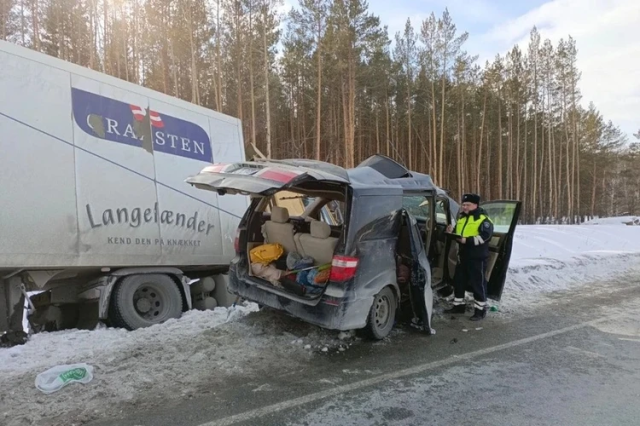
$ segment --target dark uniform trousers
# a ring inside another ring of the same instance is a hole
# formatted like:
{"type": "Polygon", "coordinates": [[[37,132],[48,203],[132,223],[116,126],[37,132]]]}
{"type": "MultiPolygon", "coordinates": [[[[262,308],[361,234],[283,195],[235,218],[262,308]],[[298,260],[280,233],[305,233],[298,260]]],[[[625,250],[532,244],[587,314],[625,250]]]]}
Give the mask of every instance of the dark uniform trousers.
{"type": "Polygon", "coordinates": [[[459,305],[464,304],[465,291],[472,291],[474,297],[476,309],[484,309],[486,306],[486,293],[487,283],[485,277],[487,259],[466,258],[463,254],[459,259],[454,276],[454,305],[459,305]]]}

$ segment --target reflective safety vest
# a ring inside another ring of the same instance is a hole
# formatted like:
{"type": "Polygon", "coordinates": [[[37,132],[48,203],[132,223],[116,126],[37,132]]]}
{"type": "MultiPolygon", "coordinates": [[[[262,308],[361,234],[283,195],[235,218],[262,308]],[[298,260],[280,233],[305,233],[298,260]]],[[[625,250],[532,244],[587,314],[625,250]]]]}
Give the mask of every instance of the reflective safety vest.
{"type": "Polygon", "coordinates": [[[484,214],[479,214],[477,221],[473,215],[467,216],[459,219],[456,225],[456,234],[461,236],[465,238],[471,238],[480,235],[479,229],[481,224],[485,219],[492,223],[490,219],[484,214]]]}

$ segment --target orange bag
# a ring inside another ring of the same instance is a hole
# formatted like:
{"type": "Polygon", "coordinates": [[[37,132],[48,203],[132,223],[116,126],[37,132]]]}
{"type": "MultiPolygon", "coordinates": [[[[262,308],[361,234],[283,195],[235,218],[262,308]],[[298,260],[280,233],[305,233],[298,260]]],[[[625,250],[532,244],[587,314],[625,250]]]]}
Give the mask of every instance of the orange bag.
{"type": "Polygon", "coordinates": [[[321,271],[315,276],[314,281],[317,284],[325,284],[329,279],[331,270],[329,269],[325,269],[321,271]]]}

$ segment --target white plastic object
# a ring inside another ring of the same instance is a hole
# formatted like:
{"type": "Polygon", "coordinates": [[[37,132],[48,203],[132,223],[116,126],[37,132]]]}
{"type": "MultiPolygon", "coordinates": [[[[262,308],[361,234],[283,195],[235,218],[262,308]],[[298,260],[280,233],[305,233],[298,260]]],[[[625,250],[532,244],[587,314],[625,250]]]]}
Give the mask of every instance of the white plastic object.
{"type": "Polygon", "coordinates": [[[208,293],[214,290],[216,285],[215,280],[211,277],[206,277],[191,285],[190,290],[192,294],[208,293]]]}
{"type": "Polygon", "coordinates": [[[46,394],[49,394],[58,391],[70,383],[77,382],[85,384],[90,382],[93,378],[93,367],[85,363],[67,365],[59,365],[51,368],[37,375],[35,382],[36,388],[46,394]]]}
{"type": "Polygon", "coordinates": [[[211,310],[215,309],[218,305],[216,299],[212,297],[204,297],[206,298],[194,300],[193,305],[194,309],[201,310],[211,310]]]}

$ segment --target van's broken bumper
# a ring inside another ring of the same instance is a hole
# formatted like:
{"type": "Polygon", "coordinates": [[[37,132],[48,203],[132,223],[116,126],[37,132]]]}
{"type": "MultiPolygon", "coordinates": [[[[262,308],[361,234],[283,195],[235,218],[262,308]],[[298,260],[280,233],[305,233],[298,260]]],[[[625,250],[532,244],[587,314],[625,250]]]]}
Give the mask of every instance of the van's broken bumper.
{"type": "Polygon", "coordinates": [[[362,299],[350,299],[345,296],[348,292],[334,292],[329,288],[317,304],[310,304],[297,301],[289,297],[266,290],[250,282],[252,278],[242,272],[247,270],[239,264],[234,262],[230,265],[228,291],[247,300],[266,306],[289,313],[293,316],[312,324],[328,329],[342,331],[358,329],[365,327],[367,318],[372,302],[372,298],[362,299]]]}

